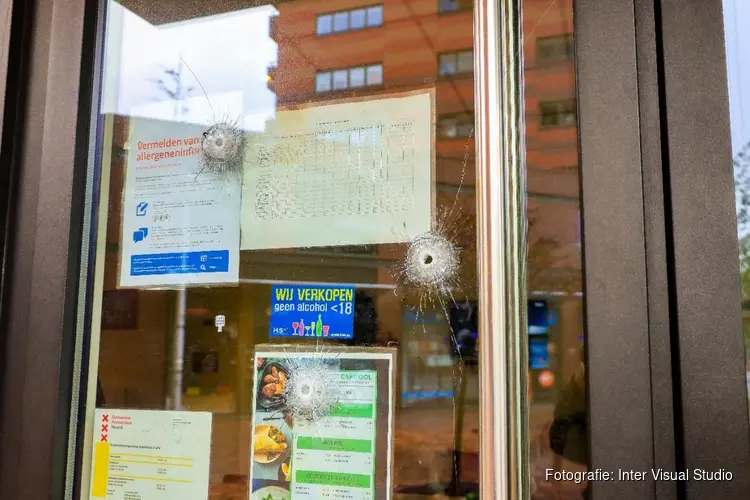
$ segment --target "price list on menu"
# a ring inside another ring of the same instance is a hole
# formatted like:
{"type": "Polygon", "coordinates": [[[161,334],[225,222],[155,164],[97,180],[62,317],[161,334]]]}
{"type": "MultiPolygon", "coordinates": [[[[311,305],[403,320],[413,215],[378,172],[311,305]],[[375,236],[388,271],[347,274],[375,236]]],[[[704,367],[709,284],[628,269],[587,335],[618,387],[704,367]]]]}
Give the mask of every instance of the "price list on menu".
{"type": "Polygon", "coordinates": [[[375,486],[374,482],[375,464],[377,381],[377,371],[336,371],[329,382],[334,385],[341,399],[328,416],[313,424],[296,423],[295,427],[292,466],[291,490],[293,499],[368,500],[374,499],[375,486]]]}

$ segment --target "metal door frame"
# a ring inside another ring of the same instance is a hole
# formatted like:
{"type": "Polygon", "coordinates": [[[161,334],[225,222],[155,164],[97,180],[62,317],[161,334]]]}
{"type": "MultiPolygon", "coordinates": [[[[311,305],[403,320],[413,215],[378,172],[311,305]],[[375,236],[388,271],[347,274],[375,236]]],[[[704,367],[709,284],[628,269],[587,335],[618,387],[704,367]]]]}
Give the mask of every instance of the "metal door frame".
{"type": "Polygon", "coordinates": [[[3,167],[13,170],[13,194],[9,206],[8,237],[2,279],[3,300],[0,326],[3,340],[1,385],[2,411],[0,415],[0,498],[63,498],[66,477],[73,465],[67,460],[71,397],[74,393],[74,345],[78,315],[79,274],[85,237],[87,170],[91,117],[98,59],[96,5],[82,0],[14,1],[9,52],[18,65],[9,70],[2,149],[3,167]]]}
{"type": "MultiPolygon", "coordinates": [[[[695,34],[683,28],[686,14],[672,12],[680,2],[664,1],[660,11],[648,0],[577,0],[575,9],[586,307],[587,351],[592,470],[671,468],[683,450],[689,460],[709,452],[695,433],[704,421],[691,398],[673,399],[674,365],[681,367],[674,383],[685,394],[708,394],[717,385],[698,380],[719,362],[701,356],[701,369],[686,364],[700,347],[723,353],[730,345],[696,342],[702,324],[679,326],[679,364],[672,359],[675,320],[681,320],[691,304],[707,309],[716,305],[688,290],[715,269],[702,259],[711,248],[728,257],[728,247],[702,247],[687,253],[690,208],[673,203],[692,182],[673,167],[711,161],[707,150],[691,160],[677,145],[700,137],[675,137],[680,113],[679,72],[687,42],[674,40],[695,34]],[[663,153],[665,129],[669,132],[668,154],[663,153]],[[669,267],[671,250],[680,257],[669,267]],[[664,198],[664,181],[671,189],[664,198]]],[[[93,183],[91,166],[101,52],[102,2],[79,0],[35,0],[14,11],[11,47],[23,52],[17,80],[7,79],[20,113],[11,125],[6,104],[2,151],[3,165],[17,169],[17,190],[9,209],[12,231],[3,276],[2,332],[5,344],[2,384],[0,498],[65,498],[66,478],[76,467],[69,457],[70,403],[81,392],[73,379],[77,327],[86,322],[87,288],[81,277],[81,252],[90,252],[87,195],[93,183]]],[[[482,391],[486,404],[481,414],[482,497],[515,498],[528,494],[528,457],[519,439],[525,435],[525,321],[524,256],[523,123],[520,32],[520,0],[476,1],[477,115],[484,117],[477,130],[482,251],[483,303],[492,305],[482,320],[482,391]]],[[[675,498],[674,486],[614,481],[593,484],[594,498],[675,498]]],[[[696,85],[715,68],[707,64],[687,82],[696,85]]],[[[740,307],[736,301],[724,311],[729,317],[740,307]]],[[[727,121],[720,106],[711,118],[727,121]]],[[[729,259],[721,267],[728,274],[729,259]]]]}
{"type": "MultiPolygon", "coordinates": [[[[647,66],[649,28],[638,15],[635,0],[578,0],[575,4],[575,26],[580,144],[583,243],[585,279],[586,352],[590,451],[590,469],[615,472],[619,469],[645,471],[655,467],[657,454],[657,434],[671,428],[671,418],[667,419],[663,429],[655,429],[655,408],[663,394],[653,387],[652,335],[658,332],[653,304],[660,299],[653,288],[659,286],[658,267],[652,266],[665,258],[647,237],[663,233],[664,227],[646,213],[653,195],[646,187],[649,180],[643,168],[651,146],[647,113],[654,95],[650,87],[653,69],[647,66]]],[[[591,486],[594,499],[601,498],[626,500],[655,498],[655,484],[650,475],[643,481],[615,481],[595,482],[591,486]]],[[[672,388],[668,378],[665,382],[670,399],[672,388]]],[[[666,460],[671,458],[667,449],[666,460]]]]}
{"type": "MultiPolygon", "coordinates": [[[[738,249],[723,12],[721,0],[656,0],[655,5],[659,47],[661,114],[664,125],[664,147],[662,156],[667,218],[667,240],[670,258],[668,272],[672,288],[669,299],[669,310],[673,320],[672,348],[676,390],[674,404],[677,426],[678,469],[728,470],[734,474],[733,480],[721,486],[721,498],[742,499],[750,497],[750,421],[747,397],[745,351],[742,333],[738,249]]],[[[691,480],[679,486],[685,498],[717,498],[716,483],[691,480]]]]}

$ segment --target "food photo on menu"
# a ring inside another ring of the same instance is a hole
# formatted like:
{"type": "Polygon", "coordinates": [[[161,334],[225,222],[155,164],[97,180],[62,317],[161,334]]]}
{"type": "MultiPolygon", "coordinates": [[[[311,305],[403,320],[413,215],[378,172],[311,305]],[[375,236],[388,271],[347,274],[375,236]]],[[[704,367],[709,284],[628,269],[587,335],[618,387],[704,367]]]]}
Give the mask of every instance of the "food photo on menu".
{"type": "Polygon", "coordinates": [[[393,353],[388,350],[362,350],[357,353],[308,347],[277,346],[256,350],[255,397],[253,405],[253,428],[251,449],[250,500],[316,500],[322,498],[333,500],[371,500],[375,498],[389,498],[392,414],[391,410],[393,353]]]}
{"type": "Polygon", "coordinates": [[[291,418],[283,413],[283,394],[288,378],[288,369],[278,362],[268,362],[259,367],[252,445],[252,491],[251,500],[286,500],[290,498],[289,486],[291,479],[290,461],[291,457],[291,418]]]}

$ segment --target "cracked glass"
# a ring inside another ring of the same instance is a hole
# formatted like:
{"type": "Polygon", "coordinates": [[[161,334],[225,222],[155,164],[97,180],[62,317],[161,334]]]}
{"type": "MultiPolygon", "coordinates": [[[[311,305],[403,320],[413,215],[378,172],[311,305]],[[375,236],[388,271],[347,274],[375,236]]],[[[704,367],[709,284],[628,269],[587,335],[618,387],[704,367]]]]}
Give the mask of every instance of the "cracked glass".
{"type": "MultiPolygon", "coordinates": [[[[479,498],[480,410],[488,402],[480,391],[477,268],[473,2],[323,2],[312,0],[265,2],[149,2],[125,0],[108,3],[98,139],[99,201],[88,374],[89,403],[85,417],[80,498],[337,499],[479,498]],[[157,440],[163,433],[176,454],[156,453],[138,439],[157,440]],[[147,422],[138,435],[117,436],[140,418],[147,422]]],[[[528,185],[528,389],[532,499],[586,498],[586,485],[550,480],[548,470],[585,470],[587,465],[578,177],[574,66],[570,49],[555,51],[555,58],[535,54],[536,39],[571,40],[572,1],[525,0],[523,7],[526,162],[528,185]]]]}

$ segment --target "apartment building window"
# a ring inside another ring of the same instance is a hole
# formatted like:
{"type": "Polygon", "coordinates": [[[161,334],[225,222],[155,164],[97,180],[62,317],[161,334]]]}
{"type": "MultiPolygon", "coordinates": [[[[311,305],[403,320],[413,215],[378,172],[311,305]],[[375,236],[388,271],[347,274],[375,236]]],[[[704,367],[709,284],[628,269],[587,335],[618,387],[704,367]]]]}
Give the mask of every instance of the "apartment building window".
{"type": "Polygon", "coordinates": [[[367,15],[365,9],[360,9],[349,12],[349,25],[350,29],[354,30],[363,28],[367,26],[366,19],[367,15]]]}
{"type": "Polygon", "coordinates": [[[575,100],[571,100],[547,102],[543,102],[539,104],[540,126],[542,128],[563,127],[576,125],[576,105],[575,100]]]}
{"type": "Polygon", "coordinates": [[[331,83],[331,72],[319,72],[316,76],[316,92],[326,92],[332,90],[331,83]]]}
{"type": "Polygon", "coordinates": [[[350,70],[344,70],[339,70],[333,71],[332,75],[333,79],[333,90],[341,90],[345,89],[349,87],[348,75],[350,70]]]}
{"type": "Polygon", "coordinates": [[[379,85],[383,83],[383,69],[382,64],[377,64],[375,65],[371,65],[366,67],[367,75],[367,85],[379,85]]]}
{"type": "Polygon", "coordinates": [[[473,73],[473,51],[470,49],[461,51],[439,54],[438,61],[440,76],[445,76],[467,74],[473,73]]]}
{"type": "Polygon", "coordinates": [[[330,35],[328,34],[364,29],[364,28],[381,26],[383,22],[383,5],[376,5],[369,7],[364,7],[351,10],[337,12],[320,15],[317,18],[317,27],[316,31],[317,35],[330,35]]]}
{"type": "Polygon", "coordinates": [[[341,32],[349,30],[349,12],[340,12],[342,13],[337,13],[333,15],[333,32],[341,32]]]}
{"type": "Polygon", "coordinates": [[[367,19],[368,27],[372,27],[381,26],[383,23],[383,6],[375,6],[367,9],[367,19]]]}
{"type": "Polygon", "coordinates": [[[355,88],[362,87],[366,85],[366,72],[364,67],[359,67],[357,68],[352,68],[349,72],[349,87],[355,88]]]}
{"type": "Polygon", "coordinates": [[[572,34],[570,34],[538,38],[536,42],[536,61],[540,63],[548,63],[572,60],[574,56],[574,43],[572,34]]]}
{"type": "Polygon", "coordinates": [[[331,15],[327,15],[323,16],[318,16],[317,21],[317,28],[316,30],[317,34],[326,34],[331,33],[332,29],[332,24],[333,20],[331,15]]]}
{"type": "Polygon", "coordinates": [[[473,8],[473,0],[438,0],[438,9],[439,13],[448,13],[469,10],[473,8]]]}
{"type": "Polygon", "coordinates": [[[335,91],[379,85],[383,83],[383,68],[381,63],[375,64],[322,71],[318,72],[316,76],[316,92],[320,93],[325,92],[335,91]]]}
{"type": "Polygon", "coordinates": [[[437,129],[438,138],[443,139],[466,138],[471,136],[474,126],[474,118],[473,113],[458,113],[460,114],[444,115],[438,118],[437,129]]]}

